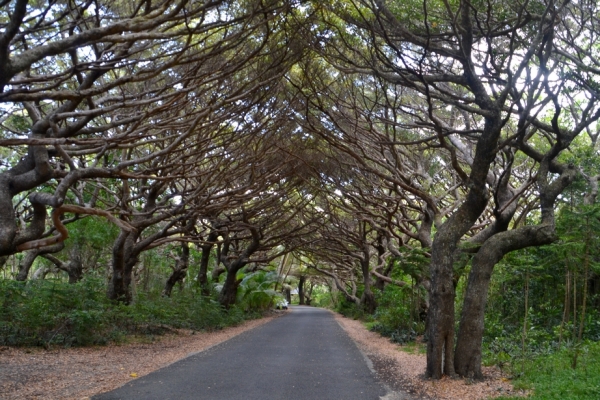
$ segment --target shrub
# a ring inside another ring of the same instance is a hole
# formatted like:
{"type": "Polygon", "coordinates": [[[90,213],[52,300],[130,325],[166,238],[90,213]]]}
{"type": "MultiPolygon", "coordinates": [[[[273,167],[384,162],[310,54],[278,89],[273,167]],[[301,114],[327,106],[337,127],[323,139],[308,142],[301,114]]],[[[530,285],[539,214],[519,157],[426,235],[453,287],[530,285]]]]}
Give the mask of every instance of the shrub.
{"type": "Polygon", "coordinates": [[[138,294],[133,304],[129,306],[111,302],[106,297],[106,288],[101,278],[89,276],[77,284],[69,284],[59,281],[46,280],[23,282],[8,280],[0,280],[0,345],[23,346],[83,346],[122,341],[128,334],[159,334],[170,331],[174,328],[183,328],[195,330],[207,330],[218,329],[239,323],[245,319],[257,317],[258,313],[246,312],[237,306],[225,311],[215,299],[200,296],[191,291],[175,291],[171,298],[160,297],[160,289],[138,294]]]}

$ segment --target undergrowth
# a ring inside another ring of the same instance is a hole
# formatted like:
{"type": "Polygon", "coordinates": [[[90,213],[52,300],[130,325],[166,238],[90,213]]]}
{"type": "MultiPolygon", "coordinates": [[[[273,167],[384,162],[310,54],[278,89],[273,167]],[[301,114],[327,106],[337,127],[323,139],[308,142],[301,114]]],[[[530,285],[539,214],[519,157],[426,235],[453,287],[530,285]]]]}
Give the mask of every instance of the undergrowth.
{"type": "Polygon", "coordinates": [[[85,346],[124,341],[128,335],[157,335],[179,328],[198,330],[213,330],[237,324],[246,319],[257,317],[257,313],[248,312],[235,307],[225,311],[215,299],[203,297],[191,290],[174,291],[171,298],[161,298],[159,289],[137,295],[134,303],[129,306],[112,302],[106,298],[106,288],[101,278],[87,277],[77,284],[69,284],[60,281],[46,280],[20,282],[9,280],[0,280],[0,345],[21,346],[85,346]]]}
{"type": "MultiPolygon", "coordinates": [[[[516,389],[532,389],[531,399],[542,399],[557,400],[567,399],[571,400],[600,399],[600,342],[587,342],[577,349],[571,348],[566,348],[551,354],[542,355],[532,358],[525,358],[512,366],[513,372],[520,377],[513,381],[516,389]],[[576,369],[572,369],[573,351],[579,351],[578,364],[576,369]]],[[[505,397],[502,399],[518,399],[515,397],[505,397]]]]}

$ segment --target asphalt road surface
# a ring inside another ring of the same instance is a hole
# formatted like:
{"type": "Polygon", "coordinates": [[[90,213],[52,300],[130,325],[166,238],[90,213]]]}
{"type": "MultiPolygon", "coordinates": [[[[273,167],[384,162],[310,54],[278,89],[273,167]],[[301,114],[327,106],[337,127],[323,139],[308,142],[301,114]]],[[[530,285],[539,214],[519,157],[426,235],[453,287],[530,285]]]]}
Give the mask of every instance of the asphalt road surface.
{"type": "Polygon", "coordinates": [[[316,399],[373,400],[386,396],[387,391],[369,368],[366,360],[353,342],[338,324],[330,312],[316,308],[295,306],[285,315],[257,328],[243,333],[227,341],[130,382],[119,389],[92,397],[96,400],[137,399],[186,400],[197,399],[226,400],[285,399],[312,400],[316,399]]]}

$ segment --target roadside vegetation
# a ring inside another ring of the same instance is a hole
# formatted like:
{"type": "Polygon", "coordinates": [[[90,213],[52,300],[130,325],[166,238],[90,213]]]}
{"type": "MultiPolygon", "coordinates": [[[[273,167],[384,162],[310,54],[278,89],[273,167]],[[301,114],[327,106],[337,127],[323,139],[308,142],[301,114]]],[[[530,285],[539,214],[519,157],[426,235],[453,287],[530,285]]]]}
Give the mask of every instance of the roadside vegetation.
{"type": "Polygon", "coordinates": [[[247,319],[260,318],[271,301],[272,297],[263,305],[258,305],[256,300],[244,299],[237,305],[226,310],[216,301],[216,296],[200,296],[193,287],[174,291],[171,297],[161,296],[162,287],[157,286],[136,295],[130,306],[107,300],[105,279],[88,275],[75,284],[70,284],[60,279],[48,279],[28,282],[0,281],[1,304],[0,319],[0,345],[58,347],[84,346],[126,342],[139,337],[143,340],[152,339],[167,333],[176,333],[176,329],[199,331],[211,331],[238,324],[247,319]]]}
{"type": "Polygon", "coordinates": [[[24,283],[3,281],[1,288],[3,295],[2,311],[0,315],[0,345],[23,346],[63,347],[97,345],[122,342],[132,339],[137,335],[151,337],[173,332],[179,328],[198,331],[219,329],[261,316],[259,309],[248,312],[237,307],[225,311],[214,298],[197,296],[188,291],[175,292],[171,298],[163,298],[158,290],[140,294],[130,307],[109,301],[105,295],[106,287],[99,278],[87,277],[72,286],[59,280],[47,280],[24,283]]]}
{"type": "MultiPolygon", "coordinates": [[[[594,399],[600,397],[600,295],[598,288],[599,259],[598,246],[598,207],[574,206],[578,200],[566,197],[556,224],[561,239],[550,245],[515,252],[504,258],[497,266],[491,281],[485,317],[485,332],[483,338],[483,365],[499,367],[505,378],[512,381],[516,389],[531,390],[531,399],[594,399]]],[[[376,291],[377,311],[372,314],[365,313],[364,307],[347,301],[338,293],[337,298],[323,294],[317,299],[320,303],[330,307],[348,317],[363,320],[369,329],[389,338],[405,350],[413,353],[425,348],[427,340],[425,321],[419,313],[419,304],[426,297],[423,289],[413,285],[397,286],[389,285],[382,291],[376,291]]],[[[460,315],[465,283],[470,267],[468,263],[463,270],[456,269],[457,299],[456,303],[457,321],[460,315]]],[[[403,267],[399,265],[395,276],[398,280],[411,281],[411,275],[402,273],[403,267]]]]}

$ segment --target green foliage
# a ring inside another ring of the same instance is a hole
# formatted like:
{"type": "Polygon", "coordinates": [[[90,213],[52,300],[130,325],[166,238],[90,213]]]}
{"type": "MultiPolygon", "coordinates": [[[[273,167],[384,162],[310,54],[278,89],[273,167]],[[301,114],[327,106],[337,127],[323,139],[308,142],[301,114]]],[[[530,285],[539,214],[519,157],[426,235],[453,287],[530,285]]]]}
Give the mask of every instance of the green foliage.
{"type": "Polygon", "coordinates": [[[418,296],[418,290],[408,286],[400,287],[392,285],[388,285],[384,291],[376,291],[376,298],[378,302],[378,307],[374,316],[375,322],[370,329],[390,338],[393,342],[402,344],[413,341],[417,338],[417,335],[423,334],[425,329],[424,322],[420,320],[417,310],[418,296]]]}
{"type": "Polygon", "coordinates": [[[594,342],[588,342],[581,345],[579,362],[581,366],[575,370],[571,368],[572,355],[573,349],[564,349],[558,352],[524,360],[523,373],[514,383],[516,388],[533,389],[533,394],[527,398],[536,399],[554,399],[558,400],[567,399],[573,400],[580,399],[600,399],[600,343],[594,342]]]}
{"type": "Polygon", "coordinates": [[[240,284],[238,288],[238,305],[245,310],[263,310],[267,309],[273,304],[276,297],[281,297],[278,293],[273,290],[274,285],[278,280],[278,274],[274,271],[269,272],[259,271],[245,276],[240,284]]]}
{"type": "Polygon", "coordinates": [[[159,288],[139,294],[134,303],[130,306],[113,303],[106,299],[106,288],[101,278],[88,276],[79,283],[70,285],[63,282],[46,280],[23,282],[8,280],[0,281],[1,304],[0,315],[0,345],[29,346],[83,346],[123,341],[129,334],[160,334],[169,331],[173,328],[185,328],[195,330],[206,330],[219,329],[259,315],[246,312],[240,308],[233,307],[226,311],[215,300],[197,295],[192,291],[174,291],[172,298],[161,297],[159,288]]]}
{"type": "Polygon", "coordinates": [[[324,285],[317,285],[313,288],[312,297],[313,300],[311,304],[317,307],[328,308],[334,308],[335,304],[334,303],[334,299],[332,294],[328,287],[324,285]]]}
{"type": "Polygon", "coordinates": [[[572,189],[572,197],[558,213],[557,230],[560,240],[551,245],[517,251],[508,255],[496,267],[492,281],[486,314],[483,356],[485,363],[498,365],[507,373],[517,378],[516,387],[536,389],[533,398],[554,399],[583,399],[600,398],[600,380],[598,376],[600,365],[600,314],[597,308],[598,303],[597,294],[592,292],[592,279],[597,279],[599,254],[600,207],[582,205],[581,197],[573,193],[577,191],[585,192],[582,182],[578,182],[572,189]],[[525,292],[528,287],[527,310],[525,292]]]}
{"type": "Polygon", "coordinates": [[[0,315],[0,344],[7,345],[44,346],[59,344],[67,346],[76,345],[102,344],[120,339],[124,332],[121,325],[128,312],[121,306],[110,304],[106,298],[100,279],[89,277],[76,284],[69,285],[59,281],[46,280],[25,282],[18,282],[7,280],[0,281],[2,296],[1,300],[2,304],[0,315]]]}
{"type": "Polygon", "coordinates": [[[94,249],[104,249],[107,243],[112,243],[116,238],[119,232],[119,228],[114,224],[99,217],[84,217],[73,223],[68,225],[69,233],[69,238],[66,245],[81,246],[88,246],[94,249]]]}
{"type": "Polygon", "coordinates": [[[364,320],[368,317],[364,310],[362,306],[355,303],[347,300],[342,293],[338,293],[338,299],[336,304],[335,311],[349,318],[357,320],[359,319],[364,320]]]}

